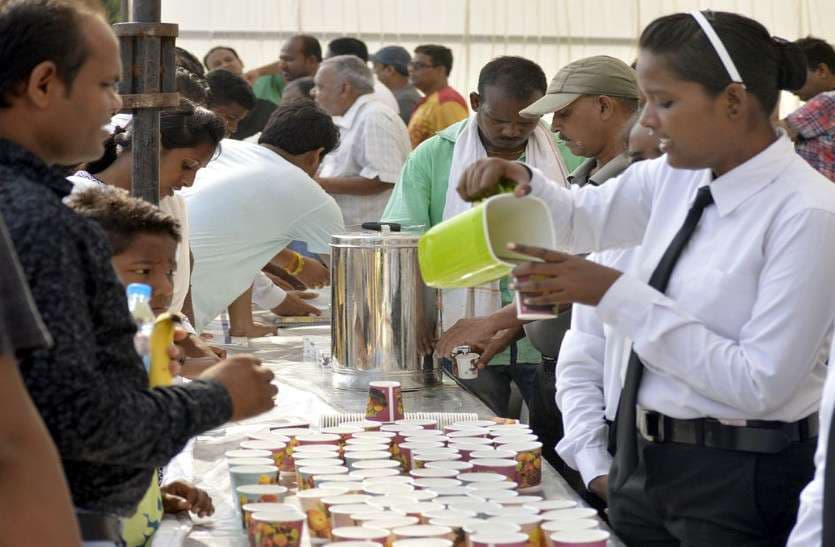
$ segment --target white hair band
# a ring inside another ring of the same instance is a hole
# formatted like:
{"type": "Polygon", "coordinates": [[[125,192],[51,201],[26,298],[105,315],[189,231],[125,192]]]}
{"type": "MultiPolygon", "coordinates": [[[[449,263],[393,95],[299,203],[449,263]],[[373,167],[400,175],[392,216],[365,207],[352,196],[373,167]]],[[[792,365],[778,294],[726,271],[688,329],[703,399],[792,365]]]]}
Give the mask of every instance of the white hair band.
{"type": "Polygon", "coordinates": [[[689,12],[692,16],[701,27],[724,66],[732,82],[745,85],[730,55],[719,37],[710,23],[701,11],[696,10],[689,12]]]}

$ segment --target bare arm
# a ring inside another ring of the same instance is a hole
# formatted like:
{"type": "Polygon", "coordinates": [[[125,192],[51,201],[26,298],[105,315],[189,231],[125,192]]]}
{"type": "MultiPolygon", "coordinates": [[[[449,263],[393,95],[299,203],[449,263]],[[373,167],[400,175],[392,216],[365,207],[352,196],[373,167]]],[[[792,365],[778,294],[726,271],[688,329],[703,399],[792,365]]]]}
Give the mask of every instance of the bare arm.
{"type": "Polygon", "coordinates": [[[3,354],[0,358],[0,527],[3,531],[4,542],[10,545],[51,546],[78,546],[81,542],[70,497],[56,449],[22,382],[15,359],[3,354]],[[49,515],[50,526],[44,526],[42,515],[49,515]]]}
{"type": "Polygon", "coordinates": [[[246,72],[247,79],[251,78],[253,81],[259,77],[267,75],[272,75],[280,73],[279,64],[278,60],[276,62],[261,66],[246,72]]]}
{"type": "Polygon", "coordinates": [[[330,194],[371,195],[373,195],[381,193],[392,188],[392,184],[380,181],[379,178],[370,179],[358,176],[351,177],[316,177],[316,180],[325,191],[330,194]]]}

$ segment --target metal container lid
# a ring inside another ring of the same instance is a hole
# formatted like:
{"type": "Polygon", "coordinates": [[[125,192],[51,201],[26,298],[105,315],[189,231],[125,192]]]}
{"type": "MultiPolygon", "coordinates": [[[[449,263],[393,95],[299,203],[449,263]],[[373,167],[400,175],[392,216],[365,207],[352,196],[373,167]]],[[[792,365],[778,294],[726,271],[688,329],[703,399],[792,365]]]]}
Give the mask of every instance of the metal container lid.
{"type": "Polygon", "coordinates": [[[420,234],[407,232],[389,232],[387,233],[368,231],[331,235],[330,247],[351,248],[417,248],[418,242],[420,238],[420,234]]]}

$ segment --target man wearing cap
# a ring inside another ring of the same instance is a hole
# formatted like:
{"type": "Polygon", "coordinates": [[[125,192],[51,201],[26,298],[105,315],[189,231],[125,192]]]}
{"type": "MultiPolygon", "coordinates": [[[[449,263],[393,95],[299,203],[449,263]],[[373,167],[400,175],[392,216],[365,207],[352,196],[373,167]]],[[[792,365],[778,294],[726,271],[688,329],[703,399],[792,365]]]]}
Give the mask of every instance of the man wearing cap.
{"type": "Polygon", "coordinates": [[[378,80],[390,89],[397,100],[400,116],[407,125],[416,106],[422,97],[415,87],[410,83],[408,75],[408,65],[411,59],[409,52],[401,46],[387,46],[370,56],[372,68],[378,80]]]}
{"type": "MultiPolygon", "coordinates": [[[[603,413],[605,402],[613,400],[612,413],[617,405],[618,393],[612,398],[609,390],[604,389],[602,363],[590,361],[582,345],[590,339],[573,325],[570,311],[555,319],[525,324],[526,336],[543,355],[543,366],[537,369],[537,391],[531,402],[530,425],[543,443],[543,455],[580,492],[587,488],[601,497],[605,496],[606,476],[611,459],[606,450],[606,426],[603,413]],[[565,413],[562,418],[555,402],[555,372],[558,368],[560,376],[556,397],[565,413]],[[565,461],[558,459],[555,447],[559,441],[559,453],[565,461]],[[558,350],[560,365],[556,366],[558,350]]],[[[599,185],[623,172],[629,165],[626,136],[638,108],[639,95],[635,71],[620,60],[606,56],[595,56],[573,62],[561,69],[549,85],[546,95],[523,110],[520,115],[537,119],[549,113],[554,113],[551,127],[574,154],[589,158],[573,171],[567,180],[576,185],[599,185]]],[[[461,321],[439,341],[439,350],[465,344],[473,345],[503,329],[523,324],[516,317],[515,308],[511,305],[490,316],[461,321]]],[[[630,250],[618,250],[591,255],[592,259],[614,267],[629,259],[630,250]]]]}
{"type": "MultiPolygon", "coordinates": [[[[546,126],[535,119],[522,118],[518,112],[542,97],[547,87],[547,81],[541,68],[532,61],[518,57],[498,57],[483,67],[478,78],[478,92],[470,93],[470,105],[475,113],[468,118],[452,125],[420,144],[407,160],[383,215],[383,221],[396,222],[415,230],[424,230],[468,209],[470,204],[463,202],[455,190],[460,172],[478,158],[493,157],[525,160],[553,173],[556,180],[565,180],[567,173],[558,148],[546,126]]],[[[528,402],[535,390],[533,380],[541,357],[522,336],[521,323],[498,335],[488,344],[475,344],[483,350],[485,368],[476,380],[459,380],[463,386],[478,396],[500,417],[519,416],[509,403],[512,382],[518,386],[523,398],[528,402]]],[[[471,289],[444,291],[442,318],[444,328],[452,327],[460,318],[470,315],[487,316],[513,300],[505,280],[471,289]],[[471,313],[468,301],[473,303],[471,313]]],[[[450,348],[440,355],[446,357],[452,352],[450,348]]]]}

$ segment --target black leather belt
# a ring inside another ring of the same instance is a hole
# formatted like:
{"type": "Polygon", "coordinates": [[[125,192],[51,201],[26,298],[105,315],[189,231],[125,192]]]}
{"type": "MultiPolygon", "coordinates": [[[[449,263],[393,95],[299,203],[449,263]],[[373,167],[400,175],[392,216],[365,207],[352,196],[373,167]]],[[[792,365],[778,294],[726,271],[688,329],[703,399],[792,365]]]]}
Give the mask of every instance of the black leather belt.
{"type": "Polygon", "coordinates": [[[121,533],[121,524],[120,519],[116,516],[98,513],[86,512],[77,512],[76,515],[83,541],[99,541],[112,542],[119,546],[124,545],[121,533]]]}
{"type": "Polygon", "coordinates": [[[737,451],[760,453],[779,453],[792,443],[817,437],[819,429],[818,417],[817,413],[793,423],[771,421],[751,420],[730,421],[725,422],[712,418],[686,419],[675,419],[656,412],[638,408],[637,417],[637,426],[641,436],[649,442],[658,443],[681,443],[737,451]]]}

